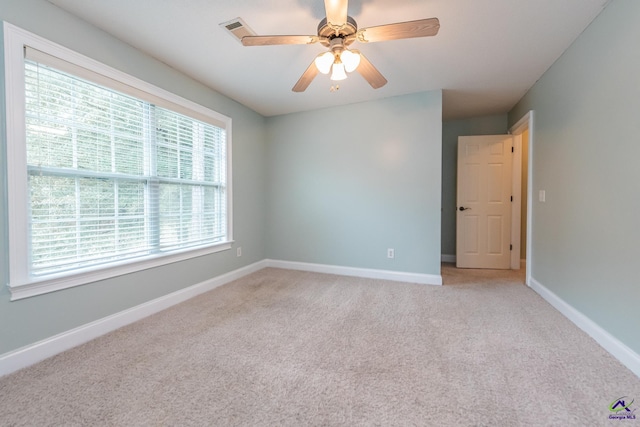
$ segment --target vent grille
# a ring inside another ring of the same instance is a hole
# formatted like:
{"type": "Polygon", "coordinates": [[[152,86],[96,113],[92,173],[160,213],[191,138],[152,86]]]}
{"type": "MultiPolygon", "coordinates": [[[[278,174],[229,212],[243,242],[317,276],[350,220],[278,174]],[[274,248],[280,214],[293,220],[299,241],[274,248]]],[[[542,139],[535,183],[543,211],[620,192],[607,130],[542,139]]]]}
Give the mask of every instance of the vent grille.
{"type": "Polygon", "coordinates": [[[241,42],[242,38],[246,36],[255,36],[256,34],[252,29],[248,27],[246,23],[240,18],[237,18],[230,21],[224,22],[219,25],[228,32],[237,40],[241,42]]]}
{"type": "Polygon", "coordinates": [[[243,25],[241,22],[237,21],[234,22],[225,26],[228,29],[226,30],[232,31],[240,27],[243,27],[243,25]]]}

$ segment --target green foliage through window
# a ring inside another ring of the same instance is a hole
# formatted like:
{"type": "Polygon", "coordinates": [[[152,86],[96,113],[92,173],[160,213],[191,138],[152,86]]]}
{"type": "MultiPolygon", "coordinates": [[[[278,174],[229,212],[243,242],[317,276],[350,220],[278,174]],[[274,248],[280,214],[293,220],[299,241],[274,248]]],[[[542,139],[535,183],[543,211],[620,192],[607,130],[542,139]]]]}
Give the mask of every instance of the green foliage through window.
{"type": "Polygon", "coordinates": [[[226,130],[101,86],[31,60],[25,60],[25,70],[27,167],[29,189],[31,274],[36,276],[174,250],[214,244],[226,240],[227,227],[226,186],[226,130]]]}

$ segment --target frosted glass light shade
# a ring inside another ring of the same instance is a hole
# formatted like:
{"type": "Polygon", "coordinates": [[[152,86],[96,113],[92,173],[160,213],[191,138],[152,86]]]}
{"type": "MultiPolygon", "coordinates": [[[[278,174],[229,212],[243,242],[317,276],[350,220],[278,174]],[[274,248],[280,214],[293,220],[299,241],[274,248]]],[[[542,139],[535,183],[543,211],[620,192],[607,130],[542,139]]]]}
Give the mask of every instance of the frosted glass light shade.
{"type": "Polygon", "coordinates": [[[342,62],[338,62],[333,64],[332,70],[332,74],[330,78],[332,80],[337,81],[346,79],[347,77],[345,70],[345,66],[342,62]]]}
{"type": "Polygon", "coordinates": [[[317,56],[315,60],[315,64],[319,71],[324,74],[328,74],[331,70],[331,67],[334,62],[335,58],[333,53],[329,51],[324,53],[317,56]]]}
{"type": "Polygon", "coordinates": [[[360,63],[360,55],[356,51],[344,50],[341,55],[341,60],[344,65],[346,72],[352,72],[357,69],[360,63]]]}

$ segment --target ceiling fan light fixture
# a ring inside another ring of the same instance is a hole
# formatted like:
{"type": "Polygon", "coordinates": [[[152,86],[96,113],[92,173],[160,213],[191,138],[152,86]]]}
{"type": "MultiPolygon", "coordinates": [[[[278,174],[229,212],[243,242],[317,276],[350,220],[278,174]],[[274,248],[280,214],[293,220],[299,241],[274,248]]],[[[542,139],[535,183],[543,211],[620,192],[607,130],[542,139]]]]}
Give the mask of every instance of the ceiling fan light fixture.
{"type": "Polygon", "coordinates": [[[335,60],[334,54],[329,51],[324,53],[317,56],[315,60],[315,64],[319,71],[324,74],[328,74],[331,70],[331,68],[335,60]]]}
{"type": "Polygon", "coordinates": [[[351,72],[355,71],[358,67],[360,63],[360,55],[358,51],[345,50],[340,54],[341,61],[344,65],[346,72],[351,72]]]}
{"type": "Polygon", "coordinates": [[[336,81],[344,80],[348,77],[345,71],[345,66],[342,62],[336,61],[333,65],[332,70],[332,74],[330,78],[331,80],[336,81]]]}
{"type": "MultiPolygon", "coordinates": [[[[317,55],[291,90],[295,92],[304,92],[318,74],[330,74],[330,79],[334,81],[347,79],[347,74],[356,71],[376,90],[388,83],[386,79],[360,51],[347,49],[355,42],[368,43],[384,41],[434,36],[438,33],[440,26],[438,18],[419,19],[388,24],[365,28],[359,28],[357,23],[348,13],[349,0],[324,0],[325,17],[319,22],[316,35],[275,35],[259,36],[252,34],[237,35],[244,46],[291,45],[302,45],[318,43],[329,50],[317,55]]],[[[245,27],[238,17],[239,22],[231,21],[225,24],[225,28],[232,31],[245,27]]]]}

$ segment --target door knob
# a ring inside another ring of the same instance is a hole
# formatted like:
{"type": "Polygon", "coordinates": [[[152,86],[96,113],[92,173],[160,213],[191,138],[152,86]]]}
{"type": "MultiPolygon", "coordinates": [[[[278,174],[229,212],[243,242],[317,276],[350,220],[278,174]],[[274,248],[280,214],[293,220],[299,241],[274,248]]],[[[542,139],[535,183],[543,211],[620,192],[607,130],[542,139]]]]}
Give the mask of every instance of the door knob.
{"type": "Polygon", "coordinates": [[[466,207],[459,207],[460,212],[461,211],[469,210],[472,208],[466,207]]]}

